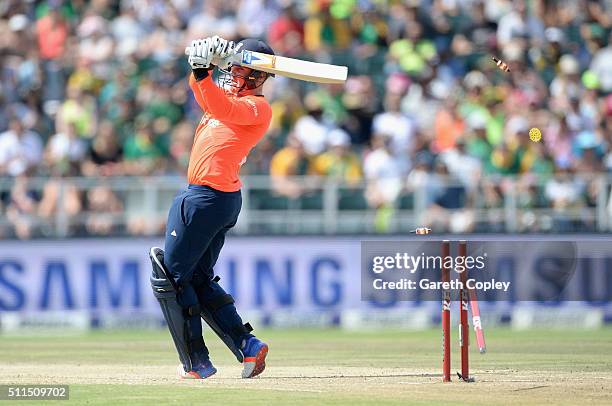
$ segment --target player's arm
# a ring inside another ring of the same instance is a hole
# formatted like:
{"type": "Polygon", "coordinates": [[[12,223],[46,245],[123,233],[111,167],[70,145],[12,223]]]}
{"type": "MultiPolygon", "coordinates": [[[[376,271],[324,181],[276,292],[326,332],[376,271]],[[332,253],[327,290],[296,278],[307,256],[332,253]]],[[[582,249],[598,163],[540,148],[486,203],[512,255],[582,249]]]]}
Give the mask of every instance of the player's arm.
{"type": "Polygon", "coordinates": [[[206,102],[209,111],[212,116],[221,121],[244,125],[249,125],[260,124],[269,121],[271,114],[271,110],[267,103],[256,103],[249,98],[244,97],[240,98],[228,96],[223,90],[216,86],[209,75],[204,78],[196,82],[195,86],[199,89],[206,102]]]}
{"type": "Polygon", "coordinates": [[[197,81],[201,80],[209,75],[214,68],[215,67],[211,64],[214,53],[214,47],[211,39],[207,38],[205,39],[192,40],[188,49],[188,62],[192,69],[192,73],[189,77],[189,85],[200,108],[205,112],[209,111],[206,101],[200,90],[196,85],[197,81]]]}
{"type": "Polygon", "coordinates": [[[188,61],[192,69],[192,73],[189,78],[189,85],[200,108],[205,112],[209,112],[209,107],[201,90],[196,83],[210,75],[215,66],[212,63],[215,56],[222,60],[234,52],[234,43],[216,36],[211,38],[201,39],[192,41],[186,52],[188,56],[188,61]]]}
{"type": "Polygon", "coordinates": [[[245,125],[268,124],[271,116],[271,110],[268,104],[257,102],[246,97],[242,98],[231,97],[213,83],[211,75],[214,65],[212,65],[213,57],[218,54],[222,59],[233,52],[233,42],[231,47],[227,41],[216,37],[192,41],[188,51],[188,60],[193,72],[195,83],[193,83],[194,93],[201,97],[207,111],[215,118],[221,121],[245,125]]]}
{"type": "Polygon", "coordinates": [[[197,103],[204,113],[209,111],[208,107],[206,103],[206,100],[201,93],[200,89],[196,86],[196,79],[194,75],[194,73],[192,73],[189,77],[189,85],[193,93],[197,103]]]}

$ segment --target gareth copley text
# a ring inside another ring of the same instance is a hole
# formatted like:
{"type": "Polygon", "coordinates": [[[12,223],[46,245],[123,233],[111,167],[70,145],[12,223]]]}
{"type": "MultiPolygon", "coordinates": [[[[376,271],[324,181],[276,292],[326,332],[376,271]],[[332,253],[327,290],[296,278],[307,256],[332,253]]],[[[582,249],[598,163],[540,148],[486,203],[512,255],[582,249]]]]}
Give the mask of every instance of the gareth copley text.
{"type": "Polygon", "coordinates": [[[446,281],[448,282],[433,281],[428,279],[414,280],[402,279],[395,281],[386,281],[382,279],[375,279],[372,281],[374,289],[379,290],[414,290],[418,289],[427,290],[443,290],[472,289],[480,291],[501,290],[507,292],[510,287],[511,282],[500,281],[493,279],[485,281],[479,281],[475,279],[467,279],[465,284],[458,280],[446,281]]]}

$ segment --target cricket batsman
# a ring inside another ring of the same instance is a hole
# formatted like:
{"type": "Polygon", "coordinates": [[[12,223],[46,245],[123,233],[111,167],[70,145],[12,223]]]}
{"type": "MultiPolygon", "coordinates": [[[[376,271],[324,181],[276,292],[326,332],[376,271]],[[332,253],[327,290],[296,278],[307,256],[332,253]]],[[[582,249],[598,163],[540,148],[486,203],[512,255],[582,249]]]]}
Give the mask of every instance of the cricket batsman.
{"type": "Polygon", "coordinates": [[[251,378],[263,372],[269,347],[253,335],[251,326],[243,322],[235,307],[233,298],[219,284],[213,270],[224,243],[226,233],[236,224],[242,203],[239,171],[251,150],[265,134],[271,121],[271,107],[262,95],[262,86],[270,74],[231,64],[230,58],[237,52],[245,50],[273,54],[273,50],[264,42],[254,39],[244,39],[237,44],[216,36],[190,42],[188,61],[192,70],[188,82],[203,115],[196,129],[188,170],[189,186],[175,197],[168,215],[164,250],[154,247],[149,251],[153,267],[151,284],[166,320],[181,362],[178,369],[180,378],[205,379],[216,373],[203,339],[201,319],[220,337],[243,365],[242,378],[251,378]],[[212,73],[215,66],[221,71],[217,83],[213,82],[212,73]]]}

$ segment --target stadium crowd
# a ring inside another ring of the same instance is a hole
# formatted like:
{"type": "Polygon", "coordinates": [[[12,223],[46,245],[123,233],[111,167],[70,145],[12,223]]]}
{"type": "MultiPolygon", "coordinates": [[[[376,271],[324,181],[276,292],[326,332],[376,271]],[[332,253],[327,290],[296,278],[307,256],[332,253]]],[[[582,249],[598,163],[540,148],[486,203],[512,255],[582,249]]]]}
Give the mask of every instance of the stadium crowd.
{"type": "MultiPolygon", "coordinates": [[[[5,0],[0,3],[0,181],[5,187],[0,199],[0,214],[11,224],[0,232],[8,237],[29,238],[45,233],[34,219],[51,219],[60,210],[69,217],[90,213],[81,234],[106,235],[118,232],[105,216],[128,211],[127,202],[102,183],[85,191],[75,186],[63,187],[59,200],[59,178],[87,177],[183,175],[186,170],[194,128],[201,115],[185,81],[189,71],[183,52],[190,39],[216,35],[235,40],[253,36],[267,40],[277,54],[349,66],[350,77],[345,85],[316,85],[278,77],[268,81],[265,91],[275,114],[268,135],[252,153],[241,174],[271,175],[275,193],[254,203],[262,208],[275,199],[307,199],[312,190],[291,178],[295,175],[315,175],[342,180],[347,185],[339,209],[376,208],[381,232],[393,207],[415,207],[414,190],[425,189],[421,224],[456,231],[477,231],[477,209],[500,208],[510,192],[518,208],[535,210],[520,220],[519,231],[546,229],[535,214],[537,208],[549,208],[560,214],[595,206],[602,184],[589,175],[612,171],[612,2],[608,0],[378,0],[71,0],[5,0]],[[543,130],[542,142],[530,142],[527,131],[534,126],[543,130]],[[507,63],[511,72],[503,72],[490,60],[495,55],[507,63]],[[29,183],[33,177],[48,179],[37,189],[29,183]]],[[[560,218],[547,228],[559,231],[580,230],[580,225],[560,218]]],[[[146,228],[136,221],[120,232],[142,234],[146,228]]],[[[496,231],[493,221],[480,231],[496,231]]]]}

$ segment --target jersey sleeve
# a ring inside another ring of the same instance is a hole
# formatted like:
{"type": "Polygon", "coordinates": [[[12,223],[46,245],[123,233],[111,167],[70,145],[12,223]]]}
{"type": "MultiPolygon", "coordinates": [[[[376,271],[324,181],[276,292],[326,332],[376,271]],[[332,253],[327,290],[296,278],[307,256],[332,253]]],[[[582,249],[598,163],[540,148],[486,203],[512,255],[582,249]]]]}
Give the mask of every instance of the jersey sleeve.
{"type": "Polygon", "coordinates": [[[232,123],[240,125],[251,125],[262,124],[270,121],[271,117],[271,108],[267,102],[262,102],[250,97],[230,97],[221,89],[215,85],[210,76],[202,80],[195,82],[195,87],[199,89],[201,94],[204,98],[210,114],[218,120],[232,123]]]}
{"type": "Polygon", "coordinates": [[[195,78],[193,73],[191,73],[189,77],[189,85],[191,89],[198,104],[204,113],[208,111],[208,109],[205,99],[201,92],[201,91],[197,85],[197,82],[195,78]]]}

